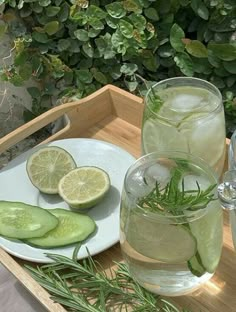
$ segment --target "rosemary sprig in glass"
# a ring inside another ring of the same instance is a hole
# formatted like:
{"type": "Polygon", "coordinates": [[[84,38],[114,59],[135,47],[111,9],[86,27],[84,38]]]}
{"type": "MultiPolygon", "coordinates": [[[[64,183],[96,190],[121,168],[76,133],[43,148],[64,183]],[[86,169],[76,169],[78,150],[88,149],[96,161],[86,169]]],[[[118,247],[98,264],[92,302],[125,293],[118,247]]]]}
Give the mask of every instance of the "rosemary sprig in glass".
{"type": "Polygon", "coordinates": [[[90,255],[85,259],[81,263],[77,261],[77,255],[80,245],[74,251],[73,259],[61,255],[51,254],[46,255],[54,262],[36,268],[26,265],[26,268],[36,281],[50,293],[54,301],[64,306],[67,311],[79,312],[111,312],[115,311],[156,312],[189,312],[183,309],[180,310],[169,301],[147,291],[138,284],[130,277],[127,267],[124,263],[115,263],[117,266],[117,271],[113,270],[108,273],[106,273],[98,262],[94,261],[90,255]]]}
{"type": "Polygon", "coordinates": [[[175,170],[169,182],[162,188],[157,181],[154,188],[149,194],[142,198],[138,202],[138,206],[147,211],[152,212],[157,212],[161,213],[168,212],[172,213],[174,215],[183,213],[185,209],[192,211],[205,208],[211,201],[216,199],[212,191],[213,191],[217,184],[212,184],[206,190],[201,190],[198,182],[196,181],[197,188],[193,190],[185,190],[184,185],[184,180],[182,180],[181,187],[180,189],[179,185],[183,171],[176,169],[175,170]]]}

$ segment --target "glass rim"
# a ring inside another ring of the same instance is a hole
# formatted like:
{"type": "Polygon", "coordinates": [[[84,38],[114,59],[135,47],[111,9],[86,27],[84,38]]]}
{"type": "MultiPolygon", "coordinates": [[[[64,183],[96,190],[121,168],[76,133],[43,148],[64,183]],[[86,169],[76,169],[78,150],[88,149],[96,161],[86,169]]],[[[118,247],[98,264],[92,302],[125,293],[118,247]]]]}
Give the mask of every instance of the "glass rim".
{"type": "MultiPolygon", "coordinates": [[[[186,160],[190,159],[190,163],[198,166],[205,172],[208,177],[209,175],[209,180],[214,180],[216,185],[216,191],[219,184],[219,178],[216,173],[205,160],[199,157],[186,152],[178,151],[164,150],[166,151],[155,151],[141,156],[141,157],[137,158],[135,162],[129,167],[125,175],[124,180],[124,188],[127,194],[127,181],[130,174],[143,163],[145,163],[148,158],[150,162],[154,160],[163,159],[182,159],[186,160]]],[[[171,215],[163,215],[151,212],[145,212],[137,203],[135,207],[138,207],[144,216],[151,219],[160,220],[170,220],[170,222],[174,220],[178,221],[184,217],[189,219],[185,222],[181,223],[191,222],[197,219],[197,215],[202,212],[208,210],[208,207],[202,208],[194,211],[188,210],[188,216],[182,214],[177,216],[171,215]],[[193,218],[192,220],[189,218],[193,218]]]]}
{"type": "MultiPolygon", "coordinates": [[[[219,103],[215,108],[208,112],[206,113],[209,113],[205,115],[200,117],[196,117],[194,120],[206,119],[210,116],[218,111],[218,110],[223,108],[223,100],[222,95],[220,91],[215,85],[208,81],[200,78],[192,77],[171,77],[173,78],[169,78],[162,80],[159,81],[149,88],[144,98],[145,103],[150,111],[155,115],[161,120],[171,121],[174,119],[164,117],[157,112],[154,112],[151,108],[150,110],[150,105],[148,100],[150,92],[151,92],[151,87],[155,92],[155,88],[160,85],[165,83],[177,81],[195,81],[201,84],[205,84],[207,88],[208,85],[212,90],[214,90],[216,95],[219,99],[219,103]]],[[[184,121],[187,123],[192,122],[192,120],[190,121],[184,121]]],[[[178,85],[175,87],[177,87],[182,85],[178,85]]]]}

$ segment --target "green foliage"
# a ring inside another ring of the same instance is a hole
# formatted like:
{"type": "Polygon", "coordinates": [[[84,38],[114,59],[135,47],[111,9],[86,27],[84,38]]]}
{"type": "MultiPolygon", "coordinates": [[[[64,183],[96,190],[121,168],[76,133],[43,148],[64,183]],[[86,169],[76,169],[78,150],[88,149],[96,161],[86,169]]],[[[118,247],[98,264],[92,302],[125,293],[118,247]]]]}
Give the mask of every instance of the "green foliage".
{"type": "MultiPolygon", "coordinates": [[[[12,35],[16,45],[14,66],[1,69],[2,79],[9,81],[16,85],[22,85],[27,79],[32,78],[39,82],[41,86],[39,101],[35,105],[41,106],[41,100],[45,95],[66,99],[84,97],[105,84],[110,83],[139,94],[141,87],[138,77],[142,77],[147,81],[158,81],[169,77],[185,75],[205,79],[215,84],[221,91],[224,97],[228,133],[232,132],[236,126],[234,119],[236,112],[236,6],[235,0],[128,0],[118,1],[98,0],[0,0],[0,5],[5,4],[3,15],[0,25],[0,37],[6,30],[12,35]],[[50,85],[50,92],[44,90],[50,85]]],[[[42,112],[42,108],[34,110],[38,113],[42,112]]]]}

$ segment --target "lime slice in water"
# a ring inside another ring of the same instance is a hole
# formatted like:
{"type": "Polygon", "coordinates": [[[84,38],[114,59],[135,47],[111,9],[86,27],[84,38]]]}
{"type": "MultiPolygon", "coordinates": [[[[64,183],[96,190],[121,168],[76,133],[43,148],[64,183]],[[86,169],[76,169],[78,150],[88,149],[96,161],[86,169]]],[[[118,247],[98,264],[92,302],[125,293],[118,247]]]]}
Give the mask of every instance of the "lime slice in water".
{"type": "Polygon", "coordinates": [[[79,167],[71,171],[60,180],[58,189],[61,197],[73,208],[89,208],[99,203],[103,198],[108,191],[110,187],[110,182],[109,175],[103,170],[97,167],[89,166],[85,166],[83,167],[79,167]]]}
{"type": "Polygon", "coordinates": [[[43,147],[31,155],[28,160],[26,166],[27,172],[30,179],[33,185],[38,188],[41,192],[49,194],[58,194],[58,184],[61,178],[71,170],[75,168],[76,164],[74,160],[70,154],[65,150],[59,147],[53,146],[49,146],[47,147],[43,147]]]}
{"type": "Polygon", "coordinates": [[[172,150],[176,151],[177,150],[188,151],[187,141],[185,135],[179,132],[177,128],[173,126],[166,123],[160,122],[162,121],[149,119],[144,122],[142,134],[142,141],[143,145],[144,153],[149,153],[158,150],[172,150]]]}
{"type": "Polygon", "coordinates": [[[132,247],[141,254],[152,259],[168,263],[179,263],[186,262],[195,255],[197,248],[196,240],[187,228],[182,225],[176,225],[161,223],[155,220],[148,218],[141,214],[131,214],[127,226],[127,230],[126,237],[129,244],[132,247]]]}

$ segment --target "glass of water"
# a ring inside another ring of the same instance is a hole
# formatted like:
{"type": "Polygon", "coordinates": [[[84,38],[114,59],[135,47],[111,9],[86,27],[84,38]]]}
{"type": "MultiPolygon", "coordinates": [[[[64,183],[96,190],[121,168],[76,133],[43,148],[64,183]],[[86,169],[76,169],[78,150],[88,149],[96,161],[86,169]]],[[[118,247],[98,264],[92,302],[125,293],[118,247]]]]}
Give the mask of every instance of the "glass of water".
{"type": "Polygon", "coordinates": [[[145,154],[155,151],[169,150],[170,151],[183,151],[200,157],[206,161],[216,172],[220,176],[222,172],[224,164],[226,146],[225,141],[226,137],[225,128],[225,119],[221,93],[215,86],[208,82],[197,78],[180,77],[163,80],[148,90],[145,100],[145,107],[143,116],[142,135],[142,153],[145,154]]]}
{"type": "Polygon", "coordinates": [[[177,296],[186,294],[195,290],[211,278],[215,271],[220,259],[223,241],[223,215],[221,206],[217,198],[217,176],[210,166],[201,159],[184,152],[154,152],[141,157],[129,168],[125,177],[121,203],[120,226],[120,243],[123,256],[128,266],[131,275],[140,285],[154,293],[169,296],[177,296]]]}

